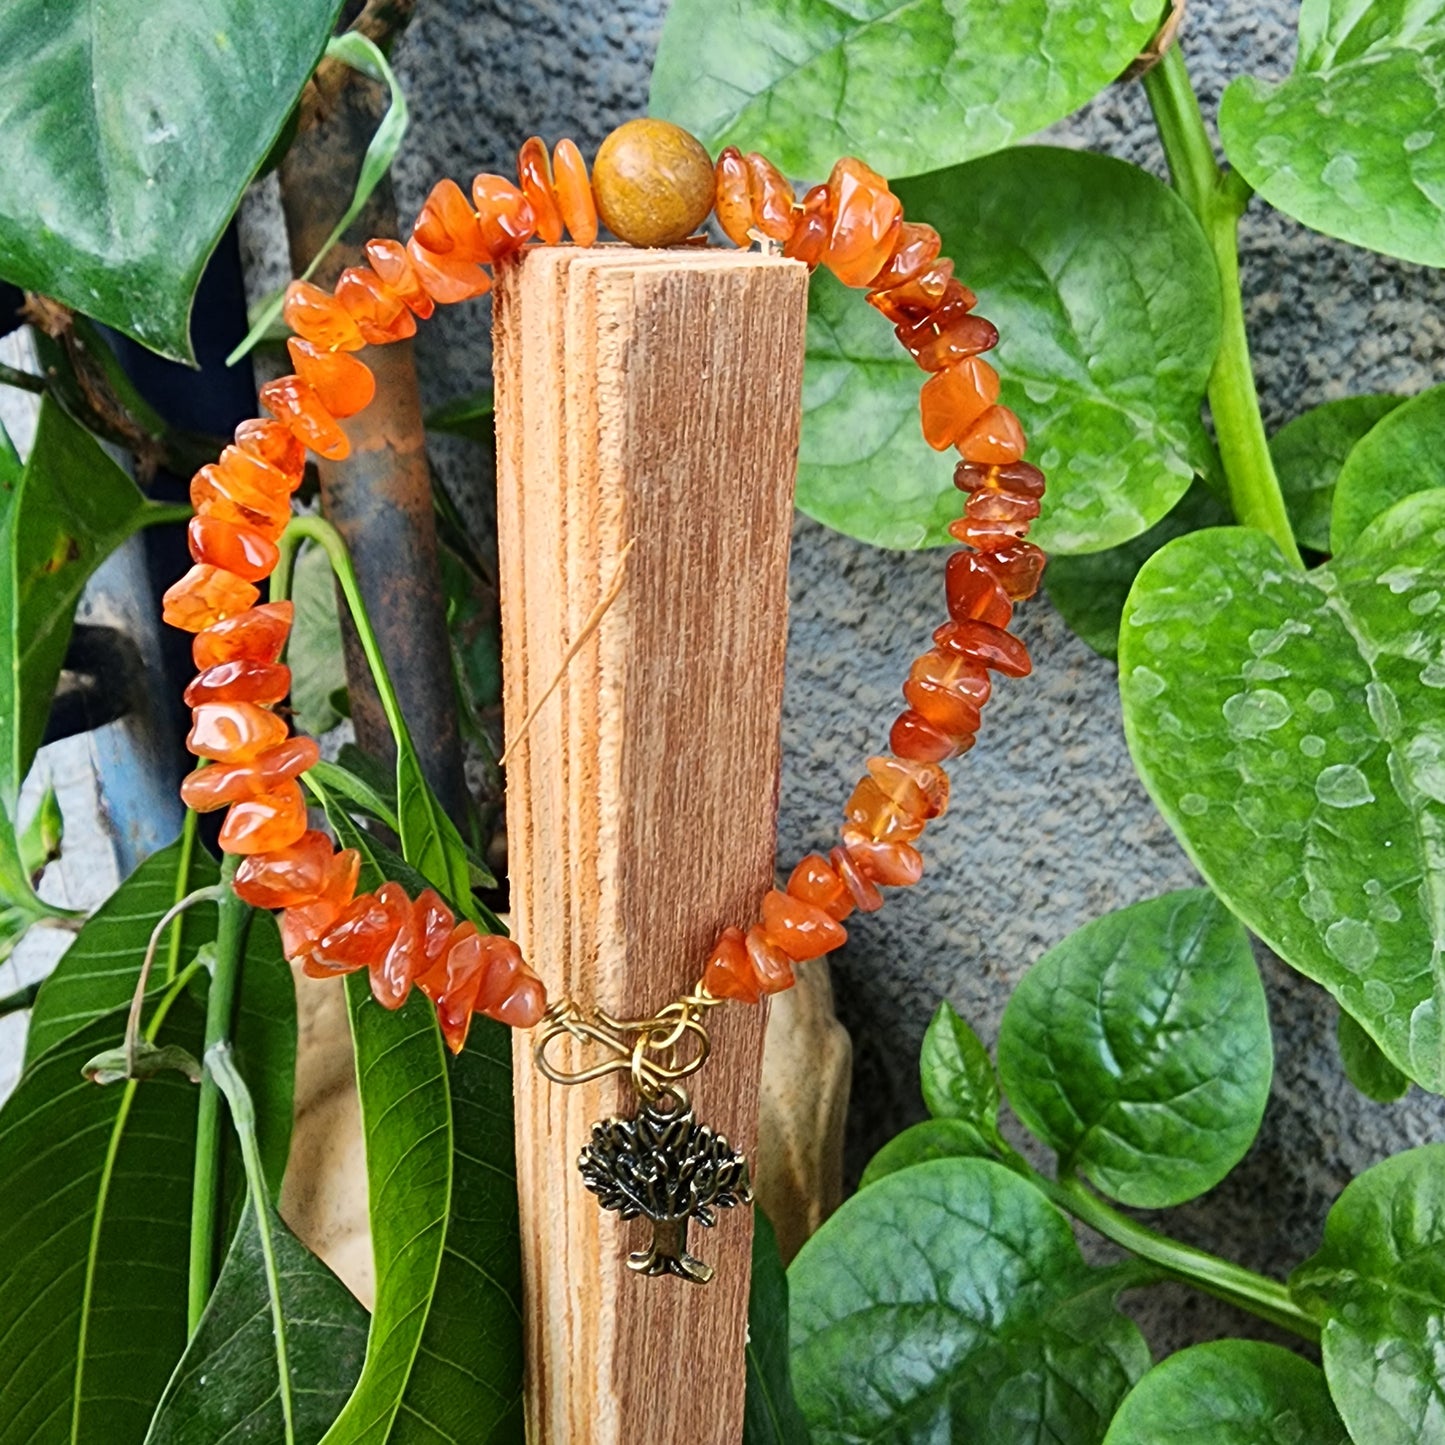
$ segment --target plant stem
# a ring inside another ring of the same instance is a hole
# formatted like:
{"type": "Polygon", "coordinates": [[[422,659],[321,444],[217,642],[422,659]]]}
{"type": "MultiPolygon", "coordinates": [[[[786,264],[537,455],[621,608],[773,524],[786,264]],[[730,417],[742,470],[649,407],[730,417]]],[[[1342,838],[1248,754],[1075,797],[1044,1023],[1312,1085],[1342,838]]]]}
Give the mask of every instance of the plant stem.
{"type": "Polygon", "coordinates": [[[323,548],[340,585],[376,687],[390,729],[400,748],[411,737],[362,597],[358,580],[344,539],[332,524],[319,516],[307,515],[294,518],[283,535],[283,542],[290,538],[292,549],[299,540],[311,540],[323,548]]]}
{"type": "Polygon", "coordinates": [[[1221,345],[1208,385],[1208,397],[1235,519],[1268,534],[1292,565],[1303,568],[1269,450],[1252,370],[1240,288],[1237,227],[1252,191],[1237,175],[1220,171],[1180,50],[1175,44],[1143,79],[1176,189],[1200,222],[1214,255],[1221,283],[1223,307],[1221,345]]]}
{"type": "Polygon", "coordinates": [[[1265,1319],[1302,1338],[1317,1343],[1319,1339],[1319,1324],[1296,1304],[1284,1284],[1148,1228],[1111,1207],[1075,1178],[1050,1180],[1029,1169],[1029,1177],[1056,1205],[1136,1256],[1154,1264],[1171,1276],[1265,1319]]]}
{"type": "Polygon", "coordinates": [[[4,363],[0,363],[0,384],[38,394],[44,394],[48,389],[48,382],[44,377],[16,368],[4,363]]]}
{"type": "MultiPolygon", "coordinates": [[[[198,813],[188,808],[185,815],[181,837],[181,848],[173,899],[176,906],[181,903],[190,891],[190,876],[194,857],[198,826],[198,813]]],[[[167,947],[166,964],[166,979],[168,983],[174,980],[179,964],[184,928],[184,920],[178,916],[172,925],[167,947]]]]}
{"type": "MultiPolygon", "coordinates": [[[[209,1068],[202,1077],[198,1107],[189,1261],[188,1330],[193,1335],[212,1290],[220,1215],[222,1119],[220,1090],[209,1068]]],[[[251,910],[229,886],[237,861],[229,856],[223,865],[216,953],[208,997],[204,1041],[205,1057],[217,1045],[229,1041],[240,979],[244,943],[251,910]]]]}

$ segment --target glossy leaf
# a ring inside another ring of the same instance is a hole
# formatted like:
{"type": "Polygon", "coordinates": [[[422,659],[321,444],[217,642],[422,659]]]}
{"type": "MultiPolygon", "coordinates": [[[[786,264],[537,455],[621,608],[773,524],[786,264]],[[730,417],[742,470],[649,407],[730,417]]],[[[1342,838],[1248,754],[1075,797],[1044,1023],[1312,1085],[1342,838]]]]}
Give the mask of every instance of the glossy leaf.
{"type": "Polygon", "coordinates": [[[1085,1445],[1100,1441],[1121,1397],[1148,1366],[1148,1350],[1133,1323],[1116,1312],[1114,1277],[1085,1265],[1067,1221],[1030,1184],[998,1165],[980,1160],[940,1159],[888,1176],[847,1201],[805,1245],[789,1271],[794,1381],[797,1398],[818,1445],[968,1440],[1010,1445],[1057,1439],[1085,1445]]]}
{"type": "Polygon", "coordinates": [[[1195,481],[1173,509],[1149,530],[1123,544],[1097,553],[1050,556],[1045,572],[1047,594],[1070,628],[1099,655],[1112,659],[1117,657],[1119,626],[1128,592],[1142,564],[1168,541],[1201,528],[1226,524],[1232,519],[1228,509],[1200,479],[1195,481]]]}
{"type": "MultiPolygon", "coordinates": [[[[1004,402],[1017,411],[1030,441],[1030,456],[1050,478],[1034,538],[1051,553],[1090,552],[1117,545],[1151,527],[1183,496],[1194,473],[1213,466],[1199,411],[1219,340],[1218,275],[1200,226],[1174,192],[1136,167],[1088,152],[1026,146],[898,185],[908,216],[934,225],[1002,338],[996,355],[1004,402]]],[[[914,547],[947,543],[946,523],[961,512],[962,499],[951,484],[957,453],[936,453],[922,440],[918,396],[926,376],[899,346],[889,322],[825,273],[818,273],[811,290],[797,502],[806,513],[840,531],[881,546],[914,547]]]]}
{"type": "Polygon", "coordinates": [[[1228,1339],[1193,1346],[1172,1355],[1148,1372],[1125,1399],[1105,1438],[1105,1445],[1261,1445],[1351,1445],[1332,1403],[1324,1376],[1316,1366],[1275,1344],[1228,1339]]]}
{"type": "MultiPolygon", "coordinates": [[[[0,1178],[5,1179],[5,1208],[0,1213],[0,1434],[2,1445],[139,1444],[186,1339],[187,1268],[185,1246],[190,1220],[197,1089],[175,1072],[103,1089],[81,1078],[81,1065],[121,1037],[126,1010],[109,1012],[61,1041],[30,1064],[0,1114],[0,1178]]],[[[202,1012],[182,992],[154,1041],[199,1050],[203,1026],[202,1012]]]]}
{"type": "Polygon", "coordinates": [[[1433,1144],[1403,1152],[1369,1169],[1347,1186],[1328,1214],[1322,1249],[1295,1271],[1289,1283],[1298,1300],[1323,1320],[1322,1356],[1331,1394],[1354,1440],[1372,1445],[1414,1445],[1445,1437],[1445,1374],[1440,1367],[1440,1341],[1445,1335],[1445,1145],[1433,1144]]]}
{"type": "Polygon", "coordinates": [[[926,1105],[934,1118],[954,1118],[969,1122],[988,1135],[996,1135],[999,1100],[998,1081],[986,1048],[969,1024],[946,1001],[940,1004],[926,1031],[920,1055],[921,1086],[926,1105]]]}
{"type": "Polygon", "coordinates": [[[997,1146],[973,1124],[959,1118],[946,1117],[927,1120],[907,1128],[883,1146],[867,1164],[860,1181],[860,1188],[864,1188],[893,1173],[932,1160],[946,1158],[972,1158],[997,1159],[997,1146]]]}
{"type": "Polygon", "coordinates": [[[1404,1097],[1410,1086],[1410,1079],[1386,1058],[1372,1038],[1348,1012],[1340,1011],[1337,1022],[1337,1039],[1342,1066],[1351,1083],[1368,1098],[1380,1103],[1392,1103],[1404,1097]]]}
{"type": "Polygon", "coordinates": [[[259,7],[247,0],[154,0],[140,25],[130,8],[85,0],[58,7],[45,0],[13,0],[0,11],[0,127],[11,155],[26,157],[0,174],[0,274],[17,285],[49,295],[175,359],[190,360],[189,312],[201,271],[251,179],[265,159],[322,51],[338,8],[336,0],[299,0],[288,5],[259,7]]]}
{"type": "Polygon", "coordinates": [[[1361,4],[1356,0],[1305,0],[1300,9],[1298,53],[1292,75],[1278,84],[1241,76],[1226,88],[1219,114],[1220,137],[1231,163],[1272,206],[1318,231],[1391,255],[1433,266],[1445,265],[1445,106],[1440,79],[1445,72],[1445,15],[1437,5],[1411,0],[1361,4]]]}
{"type": "Polygon", "coordinates": [[[426,781],[410,738],[405,736],[397,740],[397,807],[403,851],[408,861],[464,912],[471,912],[473,866],[479,867],[486,881],[495,881],[484,867],[474,861],[464,840],[426,781]]]}
{"type": "MultiPolygon", "coordinates": [[[[510,1038],[504,1027],[476,1018],[463,1054],[448,1060],[432,1007],[418,991],[393,1015],[374,1004],[364,972],[346,980],[364,1135],[377,1294],[363,1371],[350,1401],[325,1437],[326,1445],[356,1445],[427,1438],[504,1442],[522,1441],[520,1259],[512,1132],[510,1038]]],[[[362,888],[375,888],[384,876],[369,842],[340,811],[327,811],[344,843],[363,851],[362,888]]],[[[388,867],[385,871],[416,893],[416,875],[388,867]]]]}
{"type": "Polygon", "coordinates": [[[386,792],[374,785],[371,779],[363,776],[338,762],[319,761],[310,771],[318,782],[356,808],[382,823],[394,832],[398,831],[394,792],[389,778],[386,784],[386,792]]]}
{"type": "Polygon", "coordinates": [[[839,7],[766,0],[675,0],[664,27],[652,81],[650,110],[692,130],[714,153],[727,143],[761,150],[795,179],[823,179],[837,156],[856,153],[888,175],[910,175],[1000,149],[1070,113],[1117,77],[1144,46],[1159,21],[1158,6],[1143,0],[1050,0],[1046,5],[1010,0],[975,7],[925,0],[903,8],[878,0],[839,7]]]}
{"type": "Polygon", "coordinates": [[[1440,1024],[1445,978],[1445,862],[1436,843],[1445,804],[1445,735],[1439,701],[1445,682],[1445,638],[1437,605],[1445,589],[1445,491],[1412,497],[1377,521],[1344,555],[1307,574],[1286,566],[1267,537],[1244,528],[1203,531],[1170,543],[1145,565],[1130,596],[1119,650],[1126,737],[1143,780],[1200,871],[1236,914],[1289,964],[1324,985],[1373,1037],[1391,1061],[1427,1088],[1445,1090],[1445,1047],[1440,1024]]]}
{"type": "Polygon", "coordinates": [[[317,736],[330,730],[341,718],[331,699],[338,689],[344,690],[347,686],[338,603],[333,572],[325,551],[314,545],[303,550],[295,563],[291,594],[296,613],[285,659],[292,670],[291,700],[298,730],[317,736]]]}
{"type": "Polygon", "coordinates": [[[482,442],[491,441],[494,435],[494,394],[491,387],[483,387],[476,391],[455,398],[427,412],[424,419],[427,429],[451,434],[482,442]]]}
{"type": "Polygon", "coordinates": [[[1445,485],[1445,395],[1445,385],[1406,401],[1372,428],[1351,448],[1339,472],[1330,524],[1330,549],[1342,552],[1380,515],[1407,496],[1445,485]]]}
{"type": "Polygon", "coordinates": [[[1085,925],[1041,957],[1015,988],[1002,1016],[998,1067],[1012,1107],[1027,1127],[1059,1154],[1061,1170],[1082,1172],[1101,1190],[1128,1205],[1158,1207],[1179,1204],[1214,1187],[1243,1156],[1256,1134],[1268,1098],[1273,1052],[1264,994],[1245,930],[1207,889],[1178,891],[1110,913],[1085,925]]]}
{"type": "Polygon", "coordinates": [[[788,1350],[788,1284],[772,1226],[760,1208],[754,1208],[753,1237],[746,1354],[746,1391],[743,1445],[808,1445],[808,1430],[793,1395],[788,1350]]]}
{"type": "MultiPolygon", "coordinates": [[[[1381,419],[1401,404],[1403,398],[1386,395],[1359,395],[1320,404],[1290,421],[1270,440],[1269,447],[1296,539],[1301,545],[1322,553],[1331,551],[1330,531],[1336,484],[1344,464],[1352,449],[1381,419]]],[[[1399,499],[1402,494],[1388,496],[1380,510],[1399,499]]]]}

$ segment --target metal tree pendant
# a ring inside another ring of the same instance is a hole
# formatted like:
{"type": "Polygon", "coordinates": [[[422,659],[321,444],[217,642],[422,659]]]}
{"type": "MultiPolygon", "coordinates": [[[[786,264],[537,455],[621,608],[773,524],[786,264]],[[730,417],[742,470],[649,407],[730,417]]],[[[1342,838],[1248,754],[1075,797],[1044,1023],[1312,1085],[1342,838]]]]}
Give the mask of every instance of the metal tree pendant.
{"type": "Polygon", "coordinates": [[[668,1092],[661,1097],[675,1100],[669,1112],[648,1101],[634,1119],[613,1118],[594,1124],[590,1143],[583,1148],[577,1163],[587,1188],[597,1195],[602,1208],[618,1212],[624,1220],[645,1215],[653,1224],[650,1248],[630,1254],[627,1267],[645,1275],[671,1274],[704,1285],[714,1276],[712,1268],[686,1251],[688,1222],[694,1218],[707,1228],[716,1224],[716,1210],[752,1202],[746,1158],[710,1127],[698,1124],[687,1101],[668,1092]]]}

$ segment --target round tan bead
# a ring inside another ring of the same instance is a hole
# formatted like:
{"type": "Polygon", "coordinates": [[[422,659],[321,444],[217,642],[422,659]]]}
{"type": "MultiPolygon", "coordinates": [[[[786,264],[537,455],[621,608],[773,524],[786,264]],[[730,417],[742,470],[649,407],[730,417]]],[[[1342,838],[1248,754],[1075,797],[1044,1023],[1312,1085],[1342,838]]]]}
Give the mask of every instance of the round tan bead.
{"type": "Polygon", "coordinates": [[[603,141],[593,165],[592,186],[601,220],[621,240],[634,246],[655,247],[676,244],[692,234],[705,221],[713,205],[715,183],[713,165],[701,142],[680,127],[660,119],[640,118],[619,126],[603,141]]]}

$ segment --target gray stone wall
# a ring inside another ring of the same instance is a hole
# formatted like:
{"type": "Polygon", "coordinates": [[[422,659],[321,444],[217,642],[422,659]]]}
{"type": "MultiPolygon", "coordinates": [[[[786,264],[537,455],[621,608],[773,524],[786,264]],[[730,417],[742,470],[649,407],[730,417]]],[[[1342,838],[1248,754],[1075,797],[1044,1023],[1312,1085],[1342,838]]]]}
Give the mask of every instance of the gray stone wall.
{"type": "MultiPolygon", "coordinates": [[[[855,928],[834,969],[840,1012],[853,1033],[857,1060],[848,1158],[854,1175],[881,1141],[923,1114],[914,1065],[922,1032],[939,998],[947,997],[992,1044],[1010,988],[1039,953],[1097,914],[1198,880],[1137,780],[1123,743],[1114,667],[1089,653],[1042,598],[1029,606],[1021,628],[1037,662],[1032,678],[1000,687],[979,746],[957,767],[952,815],[930,837],[925,882],[855,928]]],[[[435,177],[506,168],[528,133],[572,134],[589,154],[613,124],[645,109],[649,67],[667,0],[621,0],[618,4],[425,0],[395,56],[415,120],[396,178],[401,215],[410,218],[435,177]]],[[[800,520],[795,538],[780,845],[785,863],[829,839],[863,756],[878,747],[897,704],[897,684],[941,610],[941,555],[880,553],[800,520]]],[[[1170,1215],[1171,1230],[1268,1272],[1281,1272],[1315,1248],[1326,1207],[1351,1176],[1391,1151],[1441,1136],[1445,1103],[1415,1093],[1395,1107],[1370,1105],[1342,1079],[1335,1053],[1333,1006],[1322,992],[1263,954],[1277,1050],[1275,1087],[1260,1138],[1240,1169],[1207,1198],[1170,1215]]],[[[1249,322],[1266,418],[1272,429],[1313,404],[1357,390],[1414,392],[1443,379],[1445,274],[1385,260],[1314,235],[1256,203],[1242,225],[1249,322]]],[[[1196,0],[1183,44],[1209,117],[1228,78],[1245,71],[1282,76],[1292,61],[1296,6],[1276,0],[1196,0]]],[[[438,317],[417,341],[426,400],[432,405],[484,382],[490,353],[484,309],[462,307],[438,317]]],[[[1141,89],[1114,88],[1047,136],[1052,142],[1100,149],[1165,173],[1141,89]]],[[[1248,1325],[1226,1307],[1179,1290],[1136,1305],[1161,1349],[1248,1325]]],[[[265,196],[247,213],[258,286],[280,246],[265,196]]],[[[449,450],[444,461],[456,485],[480,491],[476,456],[449,450]]]]}

